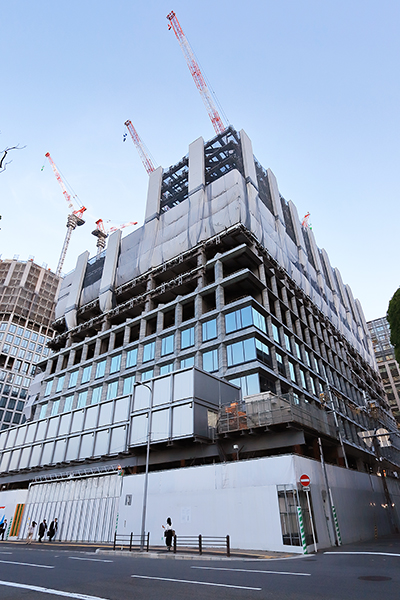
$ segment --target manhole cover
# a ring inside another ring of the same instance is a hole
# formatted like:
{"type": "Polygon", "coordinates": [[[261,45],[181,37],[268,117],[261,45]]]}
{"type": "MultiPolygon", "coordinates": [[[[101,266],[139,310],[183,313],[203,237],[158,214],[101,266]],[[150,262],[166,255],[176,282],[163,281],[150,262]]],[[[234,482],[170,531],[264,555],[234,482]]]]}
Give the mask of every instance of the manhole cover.
{"type": "Polygon", "coordinates": [[[373,575],[369,576],[361,576],[357,579],[363,580],[370,581],[388,581],[392,579],[391,577],[381,576],[376,575],[373,575]]]}

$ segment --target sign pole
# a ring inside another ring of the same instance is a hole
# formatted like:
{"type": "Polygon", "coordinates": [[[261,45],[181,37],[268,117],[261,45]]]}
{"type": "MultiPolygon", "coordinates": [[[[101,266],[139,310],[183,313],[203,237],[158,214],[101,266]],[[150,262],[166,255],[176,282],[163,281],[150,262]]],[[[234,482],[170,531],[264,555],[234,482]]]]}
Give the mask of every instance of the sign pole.
{"type": "Polygon", "coordinates": [[[313,518],[309,496],[310,493],[308,489],[306,489],[306,494],[308,507],[310,519],[312,534],[314,546],[315,553],[317,553],[317,547],[315,533],[313,521],[313,518]]]}

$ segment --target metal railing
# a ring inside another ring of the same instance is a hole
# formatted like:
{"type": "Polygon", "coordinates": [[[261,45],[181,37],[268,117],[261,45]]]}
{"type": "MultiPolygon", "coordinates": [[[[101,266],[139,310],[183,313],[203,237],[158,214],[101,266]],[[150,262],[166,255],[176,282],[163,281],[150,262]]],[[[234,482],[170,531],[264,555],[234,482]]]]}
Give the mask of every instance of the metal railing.
{"type": "Polygon", "coordinates": [[[290,393],[279,397],[267,392],[248,397],[243,401],[229,405],[222,406],[219,411],[218,428],[218,433],[226,433],[241,430],[250,430],[255,428],[287,423],[297,423],[334,438],[338,437],[333,415],[313,404],[295,400],[290,393]]]}
{"type": "Polygon", "coordinates": [[[212,536],[205,536],[201,535],[195,536],[179,536],[175,535],[173,539],[173,552],[175,553],[179,550],[193,549],[198,551],[201,556],[205,549],[212,550],[216,550],[223,549],[228,557],[230,556],[230,536],[228,535],[224,537],[212,536]]]}
{"type": "Polygon", "coordinates": [[[134,548],[140,549],[142,546],[148,553],[149,549],[150,531],[145,536],[144,542],[142,545],[142,534],[134,535],[132,531],[129,535],[125,535],[114,533],[113,551],[119,548],[122,550],[126,549],[130,551],[134,548]]]}

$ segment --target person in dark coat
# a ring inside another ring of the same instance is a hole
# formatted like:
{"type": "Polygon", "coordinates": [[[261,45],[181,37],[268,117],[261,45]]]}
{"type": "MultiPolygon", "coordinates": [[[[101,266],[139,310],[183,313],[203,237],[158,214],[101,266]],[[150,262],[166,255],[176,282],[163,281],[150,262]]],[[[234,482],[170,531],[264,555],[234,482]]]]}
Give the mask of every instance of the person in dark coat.
{"type": "Polygon", "coordinates": [[[171,549],[172,541],[175,534],[174,530],[172,528],[172,522],[170,517],[168,517],[167,520],[167,524],[168,525],[164,526],[163,525],[164,531],[165,542],[169,552],[171,549]]]}
{"type": "Polygon", "coordinates": [[[0,525],[0,533],[2,541],[4,541],[4,534],[6,533],[7,525],[7,520],[3,520],[5,521],[0,525]]]}
{"type": "Polygon", "coordinates": [[[54,537],[55,537],[58,527],[58,525],[57,518],[55,518],[50,524],[48,532],[49,541],[51,542],[53,538],[54,537]]]}
{"type": "Polygon", "coordinates": [[[47,529],[47,524],[45,519],[43,519],[39,526],[39,532],[38,541],[41,543],[47,529]]]}

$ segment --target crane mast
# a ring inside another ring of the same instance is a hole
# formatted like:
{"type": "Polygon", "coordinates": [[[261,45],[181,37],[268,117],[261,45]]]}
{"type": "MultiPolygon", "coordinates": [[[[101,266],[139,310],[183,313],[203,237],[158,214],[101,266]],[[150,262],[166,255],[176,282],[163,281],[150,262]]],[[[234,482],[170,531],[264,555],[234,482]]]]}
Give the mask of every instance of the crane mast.
{"type": "Polygon", "coordinates": [[[49,161],[61,188],[65,199],[67,200],[68,206],[71,211],[67,218],[67,231],[56,271],[56,275],[61,276],[63,266],[73,230],[78,226],[82,226],[85,222],[82,218],[83,214],[87,209],[83,206],[77,210],[73,210],[74,207],[71,198],[66,189],[65,185],[57,168],[49,153],[46,153],[45,156],[49,161]]]}
{"type": "Polygon", "coordinates": [[[193,51],[183,31],[175,13],[172,11],[166,16],[170,23],[169,24],[169,29],[172,28],[178,40],[186,60],[189,69],[207,110],[208,114],[216,133],[219,134],[224,132],[226,128],[218,111],[204,78],[193,51]]]}
{"type": "Polygon", "coordinates": [[[124,123],[127,128],[138,151],[140,157],[145,168],[147,173],[149,174],[155,170],[155,167],[142,141],[133,125],[129,119],[124,123]]]}

